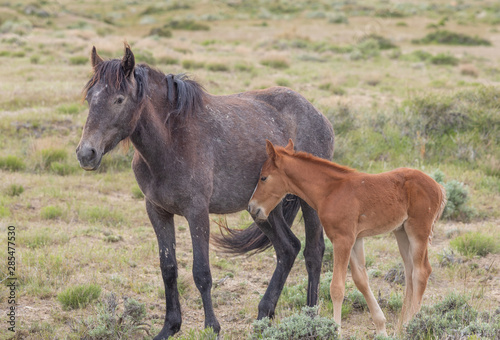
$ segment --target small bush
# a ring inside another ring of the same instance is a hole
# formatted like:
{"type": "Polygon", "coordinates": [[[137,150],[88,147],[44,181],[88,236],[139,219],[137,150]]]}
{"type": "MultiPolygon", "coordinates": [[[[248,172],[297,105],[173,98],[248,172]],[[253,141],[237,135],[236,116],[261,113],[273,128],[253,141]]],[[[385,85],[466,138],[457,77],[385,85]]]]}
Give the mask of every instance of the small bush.
{"type": "Polygon", "coordinates": [[[249,72],[253,70],[253,65],[252,65],[249,63],[242,62],[238,62],[234,64],[234,69],[241,72],[249,72]]]}
{"type": "Polygon", "coordinates": [[[6,170],[13,171],[17,171],[24,170],[26,166],[23,160],[15,156],[10,155],[5,157],[0,157],[0,168],[6,170]]]}
{"type": "Polygon", "coordinates": [[[400,311],[402,309],[403,301],[403,295],[397,292],[391,292],[388,300],[387,303],[388,308],[392,311],[396,313],[400,311]]]}
{"type": "Polygon", "coordinates": [[[168,38],[172,37],[172,33],[170,29],[166,27],[157,27],[159,28],[154,28],[150,31],[149,35],[156,35],[162,37],[168,38]]]}
{"type": "Polygon", "coordinates": [[[447,30],[438,30],[428,34],[424,37],[420,39],[415,39],[411,42],[418,44],[440,44],[457,45],[476,46],[481,45],[490,46],[491,42],[488,40],[480,38],[476,36],[470,36],[465,34],[459,33],[451,32],[447,30]]]}
{"type": "Polygon", "coordinates": [[[100,296],[101,291],[101,287],[97,285],[91,284],[83,284],[77,286],[69,287],[62,292],[57,295],[57,299],[62,305],[65,310],[84,308],[90,303],[95,300],[100,296]]]}
{"type": "Polygon", "coordinates": [[[289,62],[286,58],[282,57],[267,57],[269,58],[262,59],[260,63],[265,66],[266,66],[277,69],[285,69],[290,67],[290,63],[289,62]]]}
{"type": "Polygon", "coordinates": [[[437,65],[451,65],[455,66],[459,63],[459,59],[448,53],[439,53],[436,55],[431,57],[430,60],[431,63],[437,65]]]}
{"type": "Polygon", "coordinates": [[[158,58],[158,62],[159,64],[170,65],[179,64],[179,60],[177,58],[166,56],[158,58]]]}
{"type": "Polygon", "coordinates": [[[179,30],[185,30],[198,31],[202,30],[207,31],[211,28],[209,26],[205,24],[199,23],[193,20],[172,20],[163,27],[168,28],[179,30]]]}
{"type": "Polygon", "coordinates": [[[446,182],[444,180],[445,176],[443,172],[437,169],[431,175],[439,184],[443,185],[446,191],[447,203],[443,212],[442,218],[458,220],[469,220],[475,213],[473,209],[467,205],[469,201],[469,194],[468,190],[465,186],[464,183],[453,180],[446,182]]]}
{"type": "Polygon", "coordinates": [[[146,310],[145,305],[133,299],[128,299],[124,298],[124,311],[120,316],[117,312],[118,302],[114,293],[109,293],[103,300],[96,309],[96,316],[88,318],[84,323],[86,327],[84,338],[93,340],[116,339],[125,339],[132,338],[139,331],[149,332],[149,325],[143,322],[146,315],[146,310]]]}
{"type": "Polygon", "coordinates": [[[470,306],[464,296],[453,293],[445,297],[443,301],[431,306],[424,306],[420,312],[409,322],[405,329],[405,339],[415,340],[434,339],[455,339],[462,338],[475,339],[479,338],[484,339],[497,339],[500,334],[500,314],[491,315],[487,312],[484,318],[478,318],[478,312],[470,306]],[[483,319],[487,319],[486,323],[483,319]]]}
{"type": "Polygon", "coordinates": [[[70,57],[69,61],[71,65],[86,65],[89,61],[88,57],[84,56],[72,56],[74,57],[70,57]]]}
{"type": "Polygon", "coordinates": [[[359,290],[355,289],[346,294],[344,298],[344,303],[350,304],[354,310],[358,310],[362,311],[368,309],[368,306],[366,301],[363,295],[359,290]]]}
{"type": "Polygon", "coordinates": [[[21,195],[24,191],[24,187],[22,185],[14,184],[10,184],[5,190],[5,192],[7,195],[12,197],[21,195]]]}
{"type": "Polygon", "coordinates": [[[191,60],[186,59],[182,61],[182,67],[186,69],[196,69],[203,68],[205,64],[204,62],[191,60]]]}
{"type": "Polygon", "coordinates": [[[206,68],[210,71],[221,72],[225,72],[229,71],[229,68],[226,64],[222,63],[214,62],[212,63],[208,63],[206,66],[206,68]]]}
{"type": "Polygon", "coordinates": [[[498,243],[497,245],[498,240],[493,237],[483,234],[479,232],[469,232],[457,237],[450,242],[451,247],[452,247],[460,253],[465,256],[485,256],[490,253],[494,253],[498,252],[499,248],[498,243]]]}
{"type": "Polygon", "coordinates": [[[367,40],[372,40],[376,41],[380,50],[390,49],[398,47],[391,41],[391,40],[377,34],[369,34],[365,35],[359,39],[358,43],[361,43],[367,40]]]}
{"type": "Polygon", "coordinates": [[[344,14],[346,13],[335,13],[328,18],[328,23],[337,24],[348,24],[349,22],[348,17],[344,14]]]}
{"type": "Polygon", "coordinates": [[[56,219],[62,216],[63,214],[63,209],[57,206],[46,206],[41,209],[41,216],[42,218],[47,220],[50,219],[56,219]]]}
{"type": "Polygon", "coordinates": [[[269,318],[265,318],[254,322],[253,327],[254,331],[250,338],[251,339],[299,340],[326,339],[338,339],[338,325],[334,322],[332,318],[326,318],[318,316],[318,306],[314,307],[303,307],[300,313],[292,315],[282,320],[279,324],[272,325],[269,318]]]}

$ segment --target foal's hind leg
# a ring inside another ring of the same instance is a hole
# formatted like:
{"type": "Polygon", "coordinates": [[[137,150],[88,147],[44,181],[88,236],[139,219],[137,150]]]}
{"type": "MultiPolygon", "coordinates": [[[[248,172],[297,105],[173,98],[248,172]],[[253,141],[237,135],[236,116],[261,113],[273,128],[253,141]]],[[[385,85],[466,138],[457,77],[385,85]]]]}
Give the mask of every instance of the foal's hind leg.
{"type": "Polygon", "coordinates": [[[359,290],[365,297],[375,325],[377,334],[387,335],[385,323],[386,323],[386,319],[369,286],[368,276],[365,265],[365,257],[364,252],[363,239],[361,238],[356,240],[351,251],[350,263],[353,280],[359,290]]]}
{"type": "Polygon", "coordinates": [[[405,229],[398,229],[393,232],[396,237],[397,242],[399,250],[403,260],[405,271],[405,295],[401,313],[398,323],[398,332],[401,332],[404,324],[409,320],[409,316],[411,308],[413,293],[413,281],[412,277],[413,273],[413,262],[411,258],[410,249],[410,242],[406,233],[405,229]]]}
{"type": "Polygon", "coordinates": [[[313,306],[317,305],[321,270],[325,246],[324,243],[323,228],[316,211],[309,206],[305,201],[301,200],[301,204],[305,226],[306,240],[304,252],[304,255],[308,277],[307,306],[313,306]]]}
{"type": "Polygon", "coordinates": [[[282,212],[282,202],[269,214],[267,221],[262,222],[258,222],[258,226],[265,234],[269,238],[275,249],[277,258],[277,262],[276,267],[267,289],[258,307],[258,320],[267,317],[274,317],[276,305],[281,293],[286,280],[293,265],[295,259],[300,249],[300,242],[287,225],[282,212]]]}
{"type": "Polygon", "coordinates": [[[160,266],[165,288],[166,312],[163,328],[159,334],[154,338],[155,340],[166,339],[179,331],[181,326],[181,312],[177,284],[177,265],[175,251],[175,232],[173,215],[164,211],[157,209],[150,203],[146,199],[146,206],[149,218],[153,226],[158,240],[159,250],[160,266]]]}
{"type": "MultiPolygon", "coordinates": [[[[412,268],[411,281],[413,290],[412,293],[410,306],[408,307],[406,316],[404,322],[409,321],[420,309],[423,295],[427,285],[428,279],[432,271],[430,263],[428,259],[428,244],[432,226],[432,222],[428,222],[413,218],[409,218],[405,223],[405,231],[406,231],[409,243],[409,253],[408,255],[412,264],[412,268]]],[[[408,277],[407,282],[411,279],[408,277]]]]}

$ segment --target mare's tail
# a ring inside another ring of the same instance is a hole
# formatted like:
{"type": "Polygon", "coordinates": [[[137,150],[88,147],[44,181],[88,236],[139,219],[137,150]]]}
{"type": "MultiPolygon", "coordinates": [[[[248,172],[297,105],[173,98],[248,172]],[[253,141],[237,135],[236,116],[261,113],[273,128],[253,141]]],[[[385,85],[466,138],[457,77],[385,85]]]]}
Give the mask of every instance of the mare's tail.
{"type": "MultiPolygon", "coordinates": [[[[211,235],[211,243],[217,247],[217,249],[225,253],[240,255],[247,254],[252,255],[264,251],[273,245],[268,238],[260,229],[255,222],[245,229],[231,229],[226,226],[221,226],[221,235],[211,235]],[[226,233],[222,233],[224,229],[226,233]]],[[[283,216],[289,228],[292,224],[294,219],[300,207],[300,202],[297,196],[291,195],[287,195],[284,199],[282,204],[283,216]]]]}

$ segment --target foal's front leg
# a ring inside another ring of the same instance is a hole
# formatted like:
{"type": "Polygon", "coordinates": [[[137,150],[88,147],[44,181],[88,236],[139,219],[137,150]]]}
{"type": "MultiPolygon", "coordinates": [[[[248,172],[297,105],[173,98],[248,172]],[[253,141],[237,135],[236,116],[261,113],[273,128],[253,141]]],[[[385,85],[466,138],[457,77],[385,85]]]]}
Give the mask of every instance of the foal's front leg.
{"type": "Polygon", "coordinates": [[[345,291],[345,284],[348,264],[352,247],[354,243],[354,237],[346,236],[339,233],[330,231],[327,235],[333,244],[334,252],[334,262],[333,275],[330,287],[330,295],[332,300],[333,306],[334,321],[339,325],[339,334],[341,330],[341,309],[345,291]]]}
{"type": "Polygon", "coordinates": [[[160,333],[153,339],[158,340],[166,339],[179,331],[181,326],[181,312],[177,284],[177,266],[175,250],[175,232],[173,215],[155,206],[146,199],[146,207],[148,215],[153,226],[158,240],[159,250],[160,266],[165,289],[166,313],[163,327],[160,333]]]}
{"type": "Polygon", "coordinates": [[[209,249],[210,227],[208,208],[202,209],[193,209],[185,216],[188,221],[191,234],[193,253],[193,276],[195,284],[200,292],[203,304],[205,316],[205,328],[212,327],[215,332],[219,333],[220,329],[220,325],[215,316],[213,308],[211,296],[212,280],[211,272],[209,262],[209,249]]]}

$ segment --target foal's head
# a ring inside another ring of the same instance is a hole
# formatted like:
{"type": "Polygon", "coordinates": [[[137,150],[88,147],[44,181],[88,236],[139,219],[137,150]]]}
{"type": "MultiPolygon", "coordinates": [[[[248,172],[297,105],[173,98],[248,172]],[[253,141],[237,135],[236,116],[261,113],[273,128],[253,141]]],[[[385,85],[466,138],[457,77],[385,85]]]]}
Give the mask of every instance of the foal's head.
{"type": "Polygon", "coordinates": [[[139,118],[140,106],[145,95],[145,78],[143,69],[135,68],[135,59],[129,45],[125,43],[125,53],[122,59],[104,60],[98,55],[94,46],[91,53],[91,62],[94,73],[84,90],[85,98],[89,105],[89,112],[80,142],[76,150],[78,159],[82,168],[86,170],[95,170],[99,167],[103,155],[114,148],[119,142],[131,135],[139,118]]]}
{"type": "Polygon", "coordinates": [[[282,152],[292,152],[293,154],[294,146],[293,141],[290,139],[288,144],[285,148],[281,147],[276,147],[268,140],[266,140],[266,149],[268,157],[262,168],[259,181],[249,202],[248,210],[254,219],[259,221],[266,220],[269,214],[281,201],[288,192],[288,187],[286,177],[283,171],[280,167],[283,157],[282,152]]]}

